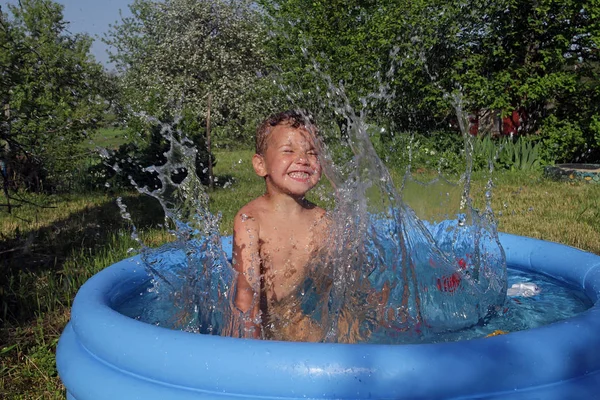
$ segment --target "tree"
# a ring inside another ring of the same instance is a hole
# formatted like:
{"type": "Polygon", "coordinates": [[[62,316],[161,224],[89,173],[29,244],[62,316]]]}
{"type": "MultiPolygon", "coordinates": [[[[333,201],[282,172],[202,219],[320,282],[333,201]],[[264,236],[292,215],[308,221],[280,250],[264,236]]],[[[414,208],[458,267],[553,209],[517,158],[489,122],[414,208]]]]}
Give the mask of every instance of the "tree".
{"type": "Polygon", "coordinates": [[[317,114],[325,114],[319,119],[323,121],[335,119],[343,132],[345,121],[340,117],[335,118],[328,104],[327,92],[331,92],[336,87],[343,87],[347,100],[354,109],[359,110],[365,106],[361,100],[371,93],[378,92],[383,81],[380,77],[390,65],[389,57],[393,48],[395,35],[391,32],[402,26],[399,21],[388,21],[383,25],[389,1],[318,0],[308,2],[300,0],[259,0],[263,8],[269,29],[272,33],[268,45],[273,63],[272,67],[277,71],[282,82],[288,87],[292,97],[303,107],[307,108],[317,114]]]}
{"type": "Polygon", "coordinates": [[[599,74],[600,51],[598,38],[599,24],[600,4],[584,0],[544,0],[533,2],[518,0],[497,0],[482,7],[479,13],[485,21],[485,29],[478,33],[474,41],[473,52],[462,60],[454,60],[455,80],[460,82],[474,109],[499,109],[505,114],[519,109],[523,118],[522,133],[537,134],[544,143],[547,159],[566,162],[579,160],[600,161],[600,144],[595,137],[594,123],[600,116],[600,96],[599,74]]]}
{"type": "Polygon", "coordinates": [[[51,189],[62,181],[62,176],[71,166],[73,162],[71,155],[78,143],[85,139],[88,131],[96,126],[106,106],[102,97],[101,83],[106,81],[102,68],[89,54],[91,39],[85,35],[73,35],[66,30],[67,24],[63,19],[62,6],[49,0],[21,0],[18,5],[8,5],[8,13],[0,8],[0,74],[2,81],[0,88],[0,101],[2,108],[0,119],[0,157],[7,167],[3,174],[5,193],[8,197],[8,187],[26,186],[31,189],[51,189]]]}
{"type": "MultiPolygon", "coordinates": [[[[255,98],[256,94],[264,91],[264,52],[260,43],[264,35],[259,13],[249,0],[167,0],[161,1],[135,0],[131,6],[132,17],[126,18],[113,27],[106,41],[117,49],[112,57],[123,77],[123,88],[126,100],[134,114],[142,111],[158,118],[168,118],[178,113],[195,118],[198,129],[205,130],[208,111],[208,99],[212,99],[210,109],[211,125],[219,138],[232,143],[248,140],[249,126],[255,127],[257,118],[261,116],[260,108],[268,99],[255,98]]],[[[185,132],[193,136],[203,132],[185,132]]]]}
{"type": "Polygon", "coordinates": [[[449,116],[449,105],[445,93],[451,93],[447,83],[453,75],[450,68],[454,59],[462,59],[470,50],[468,45],[459,43],[468,33],[479,31],[477,15],[473,13],[457,19],[458,4],[435,0],[397,1],[342,0],[306,2],[299,0],[261,0],[271,30],[276,33],[270,43],[270,48],[286,82],[312,95],[319,91],[323,96],[329,85],[318,80],[327,74],[334,86],[343,86],[348,101],[354,110],[364,110],[371,121],[384,126],[394,125],[397,130],[432,130],[449,116]],[[321,72],[309,73],[315,65],[321,72]],[[464,29],[469,23],[475,26],[464,29]]]}
{"type": "Polygon", "coordinates": [[[379,123],[395,125],[396,130],[418,130],[426,132],[448,125],[455,112],[451,101],[453,93],[461,93],[467,111],[498,110],[502,115],[521,109],[527,120],[521,133],[538,133],[549,151],[548,157],[562,161],[573,160],[582,155],[589,161],[600,159],[600,120],[598,94],[599,21],[600,10],[597,3],[583,0],[545,0],[530,2],[522,0],[462,1],[421,0],[399,1],[337,0],[332,1],[260,0],[275,34],[270,47],[288,81],[294,82],[306,93],[315,93],[315,79],[305,72],[314,64],[330,75],[333,83],[342,82],[351,104],[356,110],[367,106],[370,117],[379,123]],[[384,101],[360,102],[371,93],[378,93],[381,85],[378,75],[386,88],[384,101]]]}

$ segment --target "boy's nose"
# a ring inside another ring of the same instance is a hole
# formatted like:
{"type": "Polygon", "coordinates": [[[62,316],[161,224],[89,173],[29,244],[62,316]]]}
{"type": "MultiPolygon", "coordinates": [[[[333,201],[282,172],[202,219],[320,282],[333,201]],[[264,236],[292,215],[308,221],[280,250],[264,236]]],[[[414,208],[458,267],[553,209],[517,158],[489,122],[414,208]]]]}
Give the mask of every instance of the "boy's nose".
{"type": "Polygon", "coordinates": [[[299,153],[297,158],[296,161],[297,163],[302,164],[309,164],[308,155],[305,153],[299,153]]]}

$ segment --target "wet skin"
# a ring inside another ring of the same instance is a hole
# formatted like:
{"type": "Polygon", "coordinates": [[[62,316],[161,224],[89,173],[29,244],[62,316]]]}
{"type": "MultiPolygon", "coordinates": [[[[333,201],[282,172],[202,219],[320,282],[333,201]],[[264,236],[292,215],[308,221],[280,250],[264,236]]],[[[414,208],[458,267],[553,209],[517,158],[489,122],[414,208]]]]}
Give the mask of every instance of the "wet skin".
{"type": "Polygon", "coordinates": [[[306,267],[312,255],[323,241],[326,223],[325,211],[306,200],[304,195],[318,183],[321,176],[321,166],[313,135],[301,127],[295,128],[288,124],[280,124],[273,128],[267,139],[267,147],[263,154],[255,154],[252,161],[255,172],[265,179],[266,190],[264,195],[248,203],[239,211],[234,220],[234,241],[233,258],[234,268],[238,271],[237,288],[234,303],[241,312],[248,313],[253,321],[244,320],[248,332],[247,337],[264,337],[265,324],[278,303],[290,296],[306,277],[306,267]],[[258,318],[262,311],[262,325],[258,318]]]}

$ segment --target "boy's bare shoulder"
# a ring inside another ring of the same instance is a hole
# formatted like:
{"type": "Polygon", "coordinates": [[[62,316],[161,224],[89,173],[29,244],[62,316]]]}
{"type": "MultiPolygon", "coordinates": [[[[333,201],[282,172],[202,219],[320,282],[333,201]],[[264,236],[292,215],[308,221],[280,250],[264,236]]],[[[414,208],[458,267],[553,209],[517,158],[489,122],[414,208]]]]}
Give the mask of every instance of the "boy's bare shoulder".
{"type": "Polygon", "coordinates": [[[320,207],[315,205],[314,208],[315,213],[320,217],[326,217],[327,212],[326,211],[326,210],[320,207]]]}
{"type": "Polygon", "coordinates": [[[315,215],[315,227],[319,229],[320,230],[324,230],[328,229],[331,225],[331,216],[325,209],[318,207],[316,207],[314,211],[315,215]]]}
{"type": "Polygon", "coordinates": [[[266,203],[262,197],[258,197],[245,205],[239,210],[234,219],[234,222],[246,222],[248,221],[258,223],[261,218],[267,211],[266,203]]]}
{"type": "Polygon", "coordinates": [[[329,219],[329,216],[326,210],[320,207],[313,203],[309,203],[308,207],[314,216],[316,220],[325,222],[325,221],[329,219]]]}

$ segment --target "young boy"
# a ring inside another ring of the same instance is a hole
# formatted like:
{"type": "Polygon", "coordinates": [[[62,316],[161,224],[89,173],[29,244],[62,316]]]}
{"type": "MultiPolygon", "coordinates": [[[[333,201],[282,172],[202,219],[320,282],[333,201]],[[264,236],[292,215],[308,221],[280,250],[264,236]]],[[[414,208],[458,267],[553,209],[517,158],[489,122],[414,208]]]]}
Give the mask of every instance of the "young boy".
{"type": "Polygon", "coordinates": [[[258,175],[264,178],[266,187],[265,193],[242,207],[234,219],[234,233],[233,264],[238,273],[235,305],[239,310],[245,337],[295,341],[319,341],[322,333],[316,323],[303,314],[295,295],[306,276],[309,261],[324,241],[326,224],[325,211],[307,200],[304,195],[319,182],[322,172],[316,140],[316,128],[302,113],[295,111],[288,111],[271,116],[261,124],[256,133],[256,153],[252,159],[253,168],[258,175]]]}

